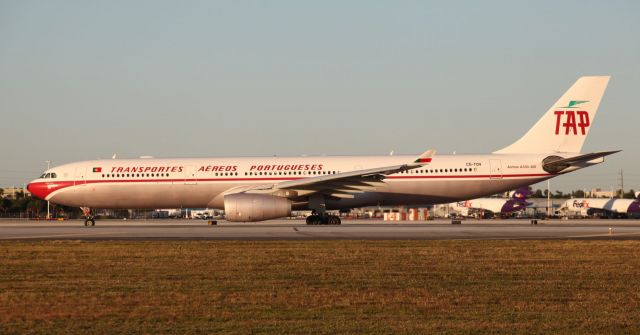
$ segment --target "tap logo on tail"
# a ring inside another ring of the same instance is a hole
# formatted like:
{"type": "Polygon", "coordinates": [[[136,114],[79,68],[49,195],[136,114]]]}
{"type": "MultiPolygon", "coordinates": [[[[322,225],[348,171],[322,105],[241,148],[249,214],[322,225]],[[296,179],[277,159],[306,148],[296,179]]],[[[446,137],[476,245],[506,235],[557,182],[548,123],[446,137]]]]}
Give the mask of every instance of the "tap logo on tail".
{"type": "MultiPolygon", "coordinates": [[[[564,111],[555,111],[556,121],[555,134],[560,135],[562,127],[564,130],[564,135],[571,135],[569,134],[578,135],[586,135],[587,128],[590,126],[590,122],[589,113],[586,111],[579,111],[568,110],[564,111]]],[[[571,100],[566,106],[558,107],[567,109],[580,108],[582,104],[590,102],[586,100],[571,100]]]]}

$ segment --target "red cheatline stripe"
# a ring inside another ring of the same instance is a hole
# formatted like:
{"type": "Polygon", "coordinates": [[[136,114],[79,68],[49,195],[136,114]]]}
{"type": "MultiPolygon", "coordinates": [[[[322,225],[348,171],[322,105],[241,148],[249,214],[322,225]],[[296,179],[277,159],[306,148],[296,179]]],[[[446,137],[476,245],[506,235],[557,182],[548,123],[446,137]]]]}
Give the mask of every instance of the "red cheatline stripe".
{"type": "MultiPolygon", "coordinates": [[[[112,183],[161,182],[199,182],[222,181],[283,181],[303,179],[306,178],[289,178],[283,177],[261,178],[212,178],[190,179],[106,179],[102,180],[70,181],[76,184],[112,183]]],[[[512,174],[508,175],[439,175],[417,176],[391,176],[385,178],[387,179],[449,179],[482,178],[504,178],[539,177],[553,176],[550,174],[512,174]]]]}
{"type": "Polygon", "coordinates": [[[526,177],[536,177],[553,176],[550,174],[513,174],[509,175],[445,175],[413,176],[390,176],[385,179],[453,179],[476,178],[501,178],[503,179],[513,177],[513,178],[526,177]]]}
{"type": "MultiPolygon", "coordinates": [[[[214,178],[192,179],[138,179],[120,180],[114,179],[95,180],[59,181],[55,182],[56,187],[48,188],[42,192],[38,192],[37,196],[45,197],[54,192],[65,188],[90,184],[108,183],[112,184],[129,183],[163,183],[176,182],[180,183],[189,182],[244,182],[279,181],[283,181],[305,179],[304,177],[296,178],[281,177],[265,178],[244,178],[214,178]]],[[[549,177],[555,175],[549,174],[512,174],[503,176],[495,175],[440,175],[418,176],[391,176],[386,178],[391,179],[416,180],[433,179],[457,179],[498,178],[502,179],[532,177],[549,177]]],[[[38,183],[33,183],[34,190],[41,185],[52,184],[49,182],[42,182],[38,183]]]]}

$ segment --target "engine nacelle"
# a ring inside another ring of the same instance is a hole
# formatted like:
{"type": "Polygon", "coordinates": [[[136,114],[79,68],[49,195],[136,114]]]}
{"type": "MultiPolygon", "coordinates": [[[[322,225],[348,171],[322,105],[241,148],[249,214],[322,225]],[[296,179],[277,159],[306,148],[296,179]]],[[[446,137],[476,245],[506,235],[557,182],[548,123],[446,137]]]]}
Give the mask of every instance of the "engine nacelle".
{"type": "Polygon", "coordinates": [[[237,222],[249,222],[266,220],[284,217],[291,215],[291,201],[286,198],[263,194],[236,193],[224,196],[224,202],[225,216],[228,221],[237,222]]]}

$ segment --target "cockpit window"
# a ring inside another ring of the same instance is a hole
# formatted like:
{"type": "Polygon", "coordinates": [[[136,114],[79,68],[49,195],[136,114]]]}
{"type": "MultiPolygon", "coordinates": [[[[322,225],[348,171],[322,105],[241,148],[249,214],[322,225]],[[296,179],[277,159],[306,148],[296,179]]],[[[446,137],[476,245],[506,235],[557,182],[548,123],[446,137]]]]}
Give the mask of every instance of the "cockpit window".
{"type": "Polygon", "coordinates": [[[57,174],[55,173],[51,173],[51,178],[57,178],[57,174]]]}
{"type": "Polygon", "coordinates": [[[46,174],[47,173],[43,174],[40,176],[40,179],[44,179],[46,175],[46,174]]]}
{"type": "Polygon", "coordinates": [[[52,173],[48,173],[45,175],[45,179],[46,179],[50,178],[51,174],[52,173]]]}

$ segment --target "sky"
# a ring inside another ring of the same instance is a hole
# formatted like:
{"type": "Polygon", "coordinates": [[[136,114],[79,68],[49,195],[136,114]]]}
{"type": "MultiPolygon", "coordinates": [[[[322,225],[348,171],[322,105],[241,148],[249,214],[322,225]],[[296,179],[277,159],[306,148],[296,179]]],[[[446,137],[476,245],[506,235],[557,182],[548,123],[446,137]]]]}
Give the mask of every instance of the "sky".
{"type": "Polygon", "coordinates": [[[132,158],[144,155],[161,157],[261,156],[288,155],[418,154],[431,147],[441,153],[488,153],[508,145],[523,135],[578,77],[585,75],[609,75],[613,76],[582,151],[625,150],[606,159],[606,163],[551,180],[553,189],[564,190],[619,187],[622,169],[625,189],[640,189],[638,132],[640,112],[636,98],[640,91],[640,1],[224,1],[56,1],[0,0],[0,186],[20,186],[39,175],[49,159],[54,165],[97,158],[132,158]]]}

